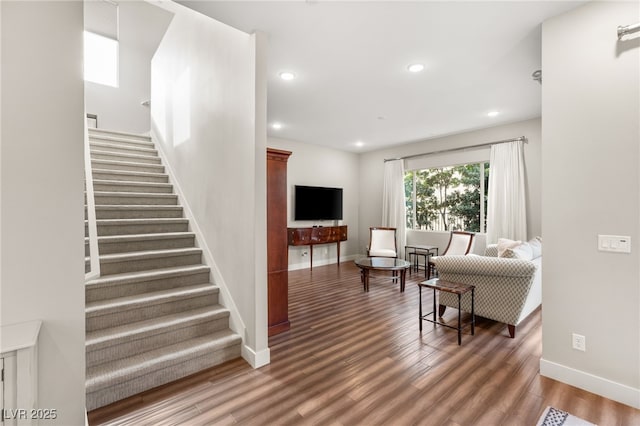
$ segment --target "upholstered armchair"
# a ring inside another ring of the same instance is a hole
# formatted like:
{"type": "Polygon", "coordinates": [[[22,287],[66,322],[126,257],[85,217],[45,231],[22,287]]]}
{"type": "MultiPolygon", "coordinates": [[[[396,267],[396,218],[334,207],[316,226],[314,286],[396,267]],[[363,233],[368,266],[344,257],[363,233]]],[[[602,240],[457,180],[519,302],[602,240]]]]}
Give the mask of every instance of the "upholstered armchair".
{"type": "MultiPolygon", "coordinates": [[[[468,254],[472,246],[475,234],[471,232],[461,231],[451,231],[449,241],[444,251],[440,256],[464,255],[468,254]]],[[[430,279],[435,274],[437,269],[435,264],[432,262],[428,262],[427,273],[427,278],[430,279]]]]}
{"type": "Polygon", "coordinates": [[[370,238],[367,255],[370,257],[398,257],[396,232],[396,228],[380,227],[370,227],[370,238]]]}
{"type": "MultiPolygon", "coordinates": [[[[526,255],[520,258],[512,253],[511,258],[497,257],[497,245],[491,245],[486,248],[485,256],[470,255],[442,256],[431,259],[439,273],[439,278],[443,280],[468,284],[475,286],[475,314],[479,316],[507,324],[510,336],[515,338],[515,327],[541,304],[541,254],[536,257],[526,255]]],[[[456,295],[441,292],[439,298],[439,315],[443,315],[447,306],[457,308],[458,304],[456,295]]],[[[463,311],[471,312],[471,305],[470,294],[462,296],[461,306],[463,311]]]]}

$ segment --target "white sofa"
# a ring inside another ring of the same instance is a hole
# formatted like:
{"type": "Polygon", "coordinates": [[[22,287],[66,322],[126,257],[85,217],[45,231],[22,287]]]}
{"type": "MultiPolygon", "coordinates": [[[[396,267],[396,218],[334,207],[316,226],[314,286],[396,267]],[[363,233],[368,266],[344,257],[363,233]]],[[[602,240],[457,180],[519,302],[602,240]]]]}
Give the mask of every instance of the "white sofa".
{"type": "MultiPolygon", "coordinates": [[[[540,248],[531,252],[528,248],[523,256],[521,251],[508,249],[505,255],[512,257],[498,257],[498,245],[488,245],[485,251],[485,256],[470,255],[462,256],[443,256],[432,258],[441,280],[475,285],[475,314],[490,319],[507,324],[510,336],[515,338],[515,328],[521,322],[541,304],[541,277],[542,267],[541,246],[536,239],[540,248]]],[[[440,292],[439,299],[440,308],[439,313],[443,315],[447,306],[458,308],[457,295],[440,292]]],[[[462,297],[461,306],[463,311],[471,312],[471,298],[469,293],[462,297]]]]}

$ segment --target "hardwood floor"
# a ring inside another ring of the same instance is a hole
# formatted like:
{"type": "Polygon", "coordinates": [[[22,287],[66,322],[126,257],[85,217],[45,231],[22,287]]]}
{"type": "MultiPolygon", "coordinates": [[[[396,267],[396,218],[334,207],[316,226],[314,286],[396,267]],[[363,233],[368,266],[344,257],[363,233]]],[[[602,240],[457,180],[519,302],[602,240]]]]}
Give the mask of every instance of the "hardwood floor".
{"type": "MultiPolygon", "coordinates": [[[[545,407],[550,405],[602,426],[640,424],[640,411],[573,387],[542,377],[538,374],[541,351],[541,311],[536,311],[518,327],[515,339],[509,338],[505,325],[478,318],[475,337],[466,329],[459,347],[455,330],[424,323],[422,334],[418,330],[418,282],[425,277],[420,274],[407,275],[406,292],[400,293],[398,284],[392,284],[389,276],[379,275],[371,279],[369,294],[363,292],[358,269],[349,261],[339,267],[331,265],[289,272],[291,330],[270,338],[271,364],[255,370],[242,360],[235,360],[190,377],[89,413],[90,425],[295,425],[318,424],[347,425],[534,425],[545,407]]],[[[422,293],[426,312],[431,311],[431,291],[422,293]]],[[[448,308],[444,318],[454,323],[457,311],[448,308]]]]}

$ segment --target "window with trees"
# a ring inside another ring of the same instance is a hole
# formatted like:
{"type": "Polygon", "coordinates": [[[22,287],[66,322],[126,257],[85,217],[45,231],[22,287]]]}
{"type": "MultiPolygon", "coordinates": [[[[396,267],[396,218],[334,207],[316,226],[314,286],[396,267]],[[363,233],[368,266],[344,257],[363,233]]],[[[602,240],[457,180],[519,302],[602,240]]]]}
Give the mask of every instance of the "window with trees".
{"type": "Polygon", "coordinates": [[[487,162],[445,167],[441,167],[419,170],[412,170],[405,173],[405,186],[407,221],[407,228],[412,229],[441,231],[461,230],[484,233],[486,228],[486,210],[488,181],[490,168],[487,162]]]}

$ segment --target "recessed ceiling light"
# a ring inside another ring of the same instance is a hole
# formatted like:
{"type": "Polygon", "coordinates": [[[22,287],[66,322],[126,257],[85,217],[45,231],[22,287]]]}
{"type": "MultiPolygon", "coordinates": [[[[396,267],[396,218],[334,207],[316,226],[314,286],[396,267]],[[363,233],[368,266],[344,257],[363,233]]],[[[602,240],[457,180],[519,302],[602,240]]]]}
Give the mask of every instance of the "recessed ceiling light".
{"type": "Polygon", "coordinates": [[[278,130],[282,128],[282,124],[278,122],[274,122],[276,123],[273,123],[271,127],[276,130],[278,130]]]}
{"type": "Polygon", "coordinates": [[[491,111],[487,113],[487,116],[490,117],[495,117],[499,115],[501,113],[498,111],[491,111]]]}
{"type": "Polygon", "coordinates": [[[412,64],[408,65],[407,70],[413,73],[417,73],[423,71],[424,69],[424,65],[419,63],[414,63],[416,64],[412,64]]]}
{"type": "Polygon", "coordinates": [[[296,77],[295,73],[287,71],[282,71],[284,72],[280,72],[279,75],[281,79],[287,81],[295,79],[296,77]]]}
{"type": "Polygon", "coordinates": [[[357,147],[361,147],[364,146],[364,142],[360,141],[356,141],[354,145],[357,147]]]}

